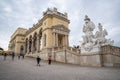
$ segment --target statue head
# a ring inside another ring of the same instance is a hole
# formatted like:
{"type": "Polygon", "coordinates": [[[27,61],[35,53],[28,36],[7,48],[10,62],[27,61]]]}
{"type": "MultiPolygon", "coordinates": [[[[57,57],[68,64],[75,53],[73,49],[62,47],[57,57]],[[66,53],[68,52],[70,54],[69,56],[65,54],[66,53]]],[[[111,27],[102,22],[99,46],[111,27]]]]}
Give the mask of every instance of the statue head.
{"type": "Polygon", "coordinates": [[[86,14],[85,17],[84,21],[90,21],[90,19],[86,14]]]}
{"type": "Polygon", "coordinates": [[[98,28],[101,32],[103,29],[102,27],[104,27],[100,24],[102,23],[98,23],[98,28]]]}

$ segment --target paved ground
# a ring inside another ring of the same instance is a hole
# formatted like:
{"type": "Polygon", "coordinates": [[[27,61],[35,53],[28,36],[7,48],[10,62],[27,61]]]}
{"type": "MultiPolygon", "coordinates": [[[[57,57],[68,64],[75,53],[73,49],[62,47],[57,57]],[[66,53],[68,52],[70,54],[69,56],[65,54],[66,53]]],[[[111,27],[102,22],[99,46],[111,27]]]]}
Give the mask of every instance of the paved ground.
{"type": "Polygon", "coordinates": [[[1,55],[0,58],[0,80],[120,80],[120,68],[104,68],[82,67],[74,65],[69,65],[58,63],[54,63],[51,65],[49,65],[44,61],[43,60],[40,67],[36,66],[36,64],[35,59],[27,58],[19,60],[17,58],[13,61],[12,62],[11,57],[7,57],[7,60],[5,61],[3,61],[3,57],[1,55]]]}

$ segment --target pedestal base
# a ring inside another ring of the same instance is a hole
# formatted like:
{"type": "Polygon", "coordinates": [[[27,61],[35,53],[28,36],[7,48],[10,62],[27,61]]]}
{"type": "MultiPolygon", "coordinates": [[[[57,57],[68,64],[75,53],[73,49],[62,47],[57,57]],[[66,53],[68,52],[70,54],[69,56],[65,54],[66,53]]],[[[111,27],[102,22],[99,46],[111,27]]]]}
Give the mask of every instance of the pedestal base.
{"type": "Polygon", "coordinates": [[[80,65],[83,66],[94,66],[101,67],[102,65],[101,60],[102,62],[101,58],[100,49],[99,47],[94,47],[91,51],[87,51],[83,48],[81,48],[80,62],[80,65]]]}
{"type": "Polygon", "coordinates": [[[99,47],[95,47],[91,50],[90,51],[86,51],[85,49],[81,47],[81,54],[91,54],[95,53],[99,54],[100,50],[100,48],[99,47]]]}

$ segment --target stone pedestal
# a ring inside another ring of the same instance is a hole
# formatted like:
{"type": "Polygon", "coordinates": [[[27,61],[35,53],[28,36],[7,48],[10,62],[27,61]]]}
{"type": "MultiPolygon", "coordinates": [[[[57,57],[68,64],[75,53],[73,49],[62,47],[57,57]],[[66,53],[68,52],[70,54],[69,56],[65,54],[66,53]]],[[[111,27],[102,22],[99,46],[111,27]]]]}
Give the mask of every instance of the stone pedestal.
{"type": "Polygon", "coordinates": [[[95,53],[99,54],[100,51],[100,47],[93,47],[93,49],[89,51],[86,51],[85,48],[81,47],[81,54],[91,54],[95,53]]]}
{"type": "Polygon", "coordinates": [[[98,47],[94,47],[91,51],[87,51],[83,49],[85,48],[81,48],[80,62],[80,65],[83,66],[92,66],[101,67],[102,65],[102,57],[100,52],[100,48],[98,47]]]}

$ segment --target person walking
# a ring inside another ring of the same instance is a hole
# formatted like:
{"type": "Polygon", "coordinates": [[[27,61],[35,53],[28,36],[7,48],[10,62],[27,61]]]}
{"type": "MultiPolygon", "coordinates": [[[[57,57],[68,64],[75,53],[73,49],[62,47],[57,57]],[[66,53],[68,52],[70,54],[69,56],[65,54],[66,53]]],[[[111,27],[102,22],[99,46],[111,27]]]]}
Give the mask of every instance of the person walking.
{"type": "Polygon", "coordinates": [[[14,60],[15,54],[16,53],[12,52],[12,60],[14,60]]]}
{"type": "Polygon", "coordinates": [[[8,53],[4,53],[4,60],[6,60],[7,54],[8,53]]]}
{"type": "Polygon", "coordinates": [[[36,59],[37,61],[37,66],[40,66],[40,63],[41,59],[38,55],[36,59]]]}
{"type": "Polygon", "coordinates": [[[24,53],[22,56],[24,60],[24,53]]]}
{"type": "Polygon", "coordinates": [[[20,54],[18,54],[18,59],[20,59],[20,54]]]}
{"type": "Polygon", "coordinates": [[[51,65],[51,56],[49,56],[48,59],[48,64],[51,65]]]}

